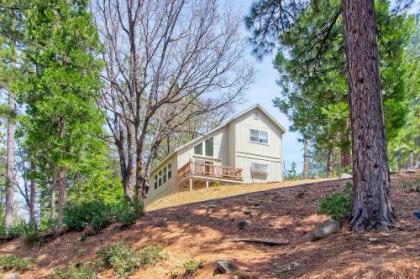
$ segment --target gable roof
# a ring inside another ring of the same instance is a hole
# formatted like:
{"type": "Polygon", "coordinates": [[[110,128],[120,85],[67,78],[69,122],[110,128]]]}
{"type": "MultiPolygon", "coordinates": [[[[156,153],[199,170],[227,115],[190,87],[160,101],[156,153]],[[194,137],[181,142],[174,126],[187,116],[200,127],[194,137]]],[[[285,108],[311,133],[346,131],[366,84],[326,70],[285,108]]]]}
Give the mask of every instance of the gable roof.
{"type": "Polygon", "coordinates": [[[179,151],[195,143],[207,138],[209,135],[227,126],[234,121],[244,115],[253,110],[257,108],[264,113],[271,122],[283,133],[287,131],[285,127],[278,122],[272,115],[268,113],[268,111],[263,108],[263,106],[258,103],[241,112],[235,115],[231,118],[217,127],[196,138],[181,146],[177,148],[160,162],[151,172],[152,173],[158,169],[170,158],[179,151]]]}

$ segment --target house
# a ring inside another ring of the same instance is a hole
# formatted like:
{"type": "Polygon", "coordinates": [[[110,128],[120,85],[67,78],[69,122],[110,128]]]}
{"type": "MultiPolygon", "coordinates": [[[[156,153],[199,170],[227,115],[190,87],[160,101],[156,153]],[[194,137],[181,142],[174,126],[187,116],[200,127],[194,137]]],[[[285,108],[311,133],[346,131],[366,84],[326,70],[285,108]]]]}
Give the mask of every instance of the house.
{"type": "Polygon", "coordinates": [[[191,191],[201,187],[208,187],[213,183],[231,184],[281,181],[283,177],[282,169],[282,137],[287,130],[269,114],[261,105],[257,104],[238,114],[228,121],[220,126],[178,148],[158,164],[151,172],[151,181],[146,203],[175,192],[187,190],[191,191]]]}

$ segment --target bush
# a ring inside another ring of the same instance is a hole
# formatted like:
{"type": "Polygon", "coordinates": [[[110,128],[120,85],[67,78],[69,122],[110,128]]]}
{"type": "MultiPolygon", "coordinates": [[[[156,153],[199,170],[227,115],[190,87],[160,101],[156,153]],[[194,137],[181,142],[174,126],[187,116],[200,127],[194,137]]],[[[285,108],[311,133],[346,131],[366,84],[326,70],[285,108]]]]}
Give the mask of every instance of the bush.
{"type": "Polygon", "coordinates": [[[205,262],[204,260],[200,260],[198,261],[194,259],[187,260],[189,261],[184,262],[183,266],[185,270],[186,275],[188,275],[190,276],[196,273],[198,269],[204,268],[205,262]]]}
{"type": "Polygon", "coordinates": [[[71,204],[66,207],[64,213],[64,222],[70,230],[81,231],[89,224],[93,226],[94,230],[99,231],[115,220],[123,224],[128,225],[133,224],[138,217],[143,213],[143,207],[142,203],[136,202],[128,202],[124,201],[113,205],[98,201],[93,201],[89,202],[85,202],[76,204],[71,204]]]}
{"type": "Polygon", "coordinates": [[[69,266],[62,268],[55,268],[50,276],[50,279],[97,279],[96,275],[94,271],[90,265],[86,265],[82,266],[77,264],[70,264],[69,266]]]}
{"type": "Polygon", "coordinates": [[[34,226],[30,224],[27,224],[22,226],[23,230],[23,235],[24,239],[27,244],[41,244],[42,240],[41,241],[41,236],[42,232],[34,226]]]}
{"type": "Polygon", "coordinates": [[[113,268],[117,275],[121,277],[125,277],[137,270],[140,266],[153,265],[160,261],[168,258],[168,255],[163,251],[161,247],[157,245],[147,246],[138,252],[137,252],[126,243],[122,241],[115,244],[105,247],[101,249],[97,252],[97,263],[100,268],[113,268]]]}
{"type": "Polygon", "coordinates": [[[112,267],[117,274],[121,277],[125,277],[130,274],[134,272],[140,266],[140,262],[137,254],[134,249],[130,248],[125,242],[118,242],[118,243],[103,248],[97,252],[98,259],[98,263],[101,268],[107,268],[112,267]]]}
{"type": "Polygon", "coordinates": [[[135,223],[136,219],[144,213],[143,203],[132,201],[134,202],[123,202],[115,206],[116,217],[116,221],[121,223],[125,225],[130,225],[135,223]]]}
{"type": "Polygon", "coordinates": [[[77,204],[68,204],[64,211],[64,222],[70,230],[81,231],[89,224],[93,225],[95,229],[101,229],[112,220],[112,207],[100,201],[91,201],[77,204]]]}
{"type": "Polygon", "coordinates": [[[404,181],[401,182],[401,185],[403,189],[409,192],[419,192],[420,194],[420,181],[418,178],[417,180],[409,181],[404,180],[404,181]]]}
{"type": "Polygon", "coordinates": [[[31,269],[33,265],[33,260],[31,259],[25,259],[17,256],[11,255],[8,255],[4,256],[0,256],[0,270],[3,271],[23,271],[31,269]]]}
{"type": "Polygon", "coordinates": [[[147,246],[139,251],[138,258],[139,256],[139,261],[141,265],[154,265],[158,262],[162,260],[166,260],[168,257],[167,253],[165,253],[159,245],[153,245],[151,246],[147,246]]]}
{"type": "Polygon", "coordinates": [[[329,194],[324,197],[320,199],[318,207],[318,213],[323,214],[329,215],[331,217],[335,220],[340,220],[349,217],[351,212],[352,200],[352,193],[351,195],[352,184],[347,182],[345,188],[341,192],[329,194]]]}

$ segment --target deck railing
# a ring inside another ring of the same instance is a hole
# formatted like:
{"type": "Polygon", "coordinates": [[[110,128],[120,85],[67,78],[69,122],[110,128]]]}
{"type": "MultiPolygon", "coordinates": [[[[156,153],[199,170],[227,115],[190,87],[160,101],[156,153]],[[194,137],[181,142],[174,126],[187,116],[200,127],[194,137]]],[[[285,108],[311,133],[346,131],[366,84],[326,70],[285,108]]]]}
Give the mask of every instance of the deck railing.
{"type": "Polygon", "coordinates": [[[190,161],[179,169],[177,173],[177,177],[180,178],[186,177],[190,175],[208,176],[211,177],[225,179],[234,180],[238,180],[238,181],[242,180],[242,169],[238,168],[228,167],[199,162],[190,161]]]}

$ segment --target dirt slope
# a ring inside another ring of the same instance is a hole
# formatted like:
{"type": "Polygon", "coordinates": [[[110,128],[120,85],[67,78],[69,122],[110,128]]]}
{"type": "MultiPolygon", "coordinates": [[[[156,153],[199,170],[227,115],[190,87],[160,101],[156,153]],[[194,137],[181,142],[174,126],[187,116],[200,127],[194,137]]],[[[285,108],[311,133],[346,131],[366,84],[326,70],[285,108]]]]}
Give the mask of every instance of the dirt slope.
{"type": "MultiPolygon", "coordinates": [[[[141,278],[145,279],[170,278],[170,273],[182,270],[182,263],[190,258],[206,260],[206,266],[198,272],[194,278],[232,278],[232,275],[213,275],[214,263],[217,259],[231,260],[239,267],[238,273],[247,278],[420,278],[420,221],[413,217],[413,211],[420,208],[420,193],[403,191],[400,181],[406,180],[420,179],[420,173],[393,175],[391,193],[398,219],[395,229],[385,233],[372,232],[361,234],[350,233],[345,225],[338,234],[316,242],[309,242],[307,235],[328,217],[315,214],[317,200],[328,192],[335,191],[345,181],[331,181],[286,187],[221,199],[217,201],[210,201],[161,209],[148,212],[129,229],[124,231],[114,231],[112,224],[102,234],[88,238],[85,242],[80,242],[80,233],[70,233],[38,248],[28,247],[19,239],[0,246],[0,254],[11,253],[23,256],[31,256],[36,259],[37,267],[32,271],[23,273],[21,278],[42,278],[48,274],[54,266],[93,259],[97,250],[103,246],[121,240],[126,240],[137,248],[147,245],[158,243],[169,253],[169,259],[155,266],[140,270],[129,278],[141,278]],[[264,237],[289,242],[289,245],[273,246],[230,241],[239,237],[264,237]],[[242,230],[237,229],[239,220],[246,220],[250,223],[242,230]],[[294,268],[287,270],[291,262],[296,262],[294,268]],[[372,243],[367,238],[378,238],[372,243]]],[[[100,275],[104,278],[115,278],[110,270],[100,275]]]]}

